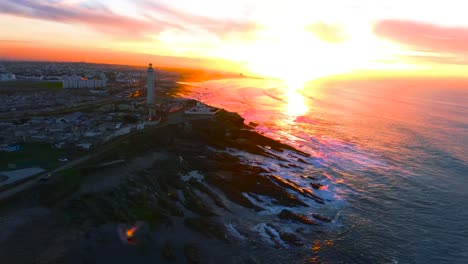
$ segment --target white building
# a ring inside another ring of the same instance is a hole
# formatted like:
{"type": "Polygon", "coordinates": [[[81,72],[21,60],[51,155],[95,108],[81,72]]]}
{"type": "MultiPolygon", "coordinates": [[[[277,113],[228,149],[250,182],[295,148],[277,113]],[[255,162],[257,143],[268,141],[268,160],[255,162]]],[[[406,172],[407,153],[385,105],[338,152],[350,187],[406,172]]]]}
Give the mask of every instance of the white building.
{"type": "Polygon", "coordinates": [[[7,81],[16,80],[16,76],[14,74],[10,73],[0,73],[0,81],[7,81]]]}
{"type": "Polygon", "coordinates": [[[96,79],[91,80],[83,78],[76,76],[67,77],[63,78],[62,82],[63,84],[63,88],[101,88],[106,87],[107,83],[107,79],[104,74],[101,74],[101,80],[94,80],[96,79]]]}
{"type": "Polygon", "coordinates": [[[154,71],[152,67],[152,65],[150,62],[147,72],[147,104],[150,105],[154,105],[154,71]]]}

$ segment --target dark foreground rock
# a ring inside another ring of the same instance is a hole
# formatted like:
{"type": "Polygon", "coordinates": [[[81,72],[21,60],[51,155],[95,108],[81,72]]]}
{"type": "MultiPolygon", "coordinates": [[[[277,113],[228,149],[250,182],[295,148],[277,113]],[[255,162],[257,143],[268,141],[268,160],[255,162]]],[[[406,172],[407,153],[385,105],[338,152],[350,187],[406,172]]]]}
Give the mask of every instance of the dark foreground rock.
{"type": "Polygon", "coordinates": [[[183,223],[188,227],[193,230],[201,233],[211,238],[216,238],[224,241],[229,242],[228,238],[228,234],[226,229],[224,225],[211,218],[206,218],[199,217],[195,218],[186,218],[183,223]]]}
{"type": "Polygon", "coordinates": [[[168,239],[164,244],[162,252],[161,252],[163,257],[167,260],[172,261],[176,260],[176,256],[173,249],[172,245],[168,239]]]}
{"type": "Polygon", "coordinates": [[[188,263],[192,264],[196,264],[201,263],[200,261],[200,257],[199,250],[197,246],[192,244],[189,244],[184,247],[184,252],[188,263]]]}
{"type": "Polygon", "coordinates": [[[286,209],[283,209],[278,215],[279,218],[281,219],[290,220],[295,222],[302,223],[308,225],[318,225],[318,223],[308,218],[304,215],[300,214],[296,214],[286,209]]]}

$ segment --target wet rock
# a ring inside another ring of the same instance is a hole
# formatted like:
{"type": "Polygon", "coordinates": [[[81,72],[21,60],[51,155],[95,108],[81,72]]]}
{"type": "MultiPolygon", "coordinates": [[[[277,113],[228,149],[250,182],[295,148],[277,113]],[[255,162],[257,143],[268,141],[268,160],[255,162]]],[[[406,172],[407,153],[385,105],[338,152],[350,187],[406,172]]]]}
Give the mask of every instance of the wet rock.
{"type": "Polygon", "coordinates": [[[174,252],[171,244],[169,240],[166,240],[165,244],[164,245],[161,254],[162,252],[162,255],[166,260],[173,261],[176,259],[176,256],[174,252]]]}
{"type": "Polygon", "coordinates": [[[282,246],[278,240],[277,242],[277,236],[273,233],[272,229],[273,230],[277,232],[279,232],[274,228],[272,227],[267,224],[270,228],[266,228],[264,229],[266,233],[270,238],[271,242],[272,240],[274,244],[274,247],[278,249],[281,248],[282,248],[282,246]]]}
{"type": "Polygon", "coordinates": [[[259,126],[259,124],[251,121],[250,123],[249,121],[249,126],[255,127],[259,126]]]}
{"type": "Polygon", "coordinates": [[[184,224],[189,228],[195,231],[203,234],[210,238],[216,238],[224,241],[229,242],[227,237],[228,232],[223,224],[218,222],[213,219],[209,218],[196,217],[194,218],[188,218],[184,219],[184,224]]]}
{"type": "Polygon", "coordinates": [[[297,214],[290,211],[286,209],[283,209],[278,216],[280,219],[291,220],[295,222],[301,223],[309,225],[317,225],[319,224],[310,219],[306,216],[301,214],[297,214]]]}
{"type": "Polygon", "coordinates": [[[260,203],[264,202],[263,200],[259,198],[259,196],[253,193],[249,193],[249,196],[253,198],[255,200],[260,203]]]}
{"type": "Polygon", "coordinates": [[[322,187],[323,187],[323,185],[319,183],[310,183],[310,184],[313,188],[318,190],[319,189],[322,187]]]}
{"type": "Polygon", "coordinates": [[[313,176],[306,176],[304,175],[300,177],[303,177],[301,178],[313,180],[317,180],[319,179],[313,176]]]}
{"type": "Polygon", "coordinates": [[[223,202],[221,198],[215,193],[202,183],[192,178],[189,181],[190,184],[202,192],[203,192],[209,196],[214,202],[217,206],[218,206],[225,209],[225,210],[230,211],[223,202]]]}
{"type": "MultiPolygon", "coordinates": [[[[298,185],[294,183],[294,184],[285,180],[278,176],[274,175],[270,175],[269,177],[273,182],[282,187],[287,188],[301,194],[306,197],[310,197],[309,193],[305,192],[303,188],[298,187],[298,185]]],[[[287,192],[288,191],[282,190],[285,192],[284,196],[292,198],[291,196],[293,196],[295,201],[297,198],[297,205],[301,205],[306,207],[310,207],[308,205],[301,201],[296,197],[287,192]]]]}
{"type": "Polygon", "coordinates": [[[288,163],[288,166],[292,168],[298,168],[302,169],[303,168],[299,166],[292,163],[288,163]]]}
{"type": "MultiPolygon", "coordinates": [[[[277,204],[293,207],[298,206],[303,206],[307,207],[308,205],[286,190],[281,184],[277,184],[269,177],[263,174],[268,173],[265,169],[258,167],[242,164],[236,164],[236,166],[232,167],[232,171],[225,173],[220,173],[212,174],[207,177],[207,182],[217,187],[223,191],[230,200],[248,208],[262,209],[255,205],[241,193],[251,193],[259,195],[268,196],[275,199],[274,203],[277,204]]],[[[300,189],[286,182],[286,186],[295,188],[296,190],[301,191],[300,189]]]]}
{"type": "Polygon", "coordinates": [[[280,233],[280,237],[281,239],[289,244],[296,246],[303,246],[304,244],[300,238],[296,235],[292,233],[287,233],[288,232],[284,233],[280,233]]]}
{"type": "Polygon", "coordinates": [[[287,182],[297,187],[300,187],[297,183],[289,179],[286,179],[287,182]]]}
{"type": "Polygon", "coordinates": [[[322,216],[317,214],[312,214],[313,218],[314,218],[321,221],[325,222],[329,222],[328,223],[332,221],[333,220],[327,217],[322,216]]]}
{"type": "Polygon", "coordinates": [[[244,196],[237,186],[232,185],[232,176],[228,174],[229,175],[223,175],[219,173],[215,174],[207,175],[206,181],[212,185],[222,190],[226,197],[235,203],[245,207],[253,209],[256,211],[260,211],[264,210],[264,209],[252,203],[249,199],[244,196]]]}
{"type": "Polygon", "coordinates": [[[265,156],[278,160],[279,161],[286,162],[289,161],[279,156],[272,153],[266,153],[265,156]]]}
{"type": "Polygon", "coordinates": [[[205,203],[203,201],[194,191],[188,188],[184,188],[183,193],[185,198],[184,205],[186,208],[202,216],[213,216],[217,215],[213,212],[212,208],[205,203]]]}
{"type": "Polygon", "coordinates": [[[324,204],[324,199],[314,194],[311,190],[303,188],[302,190],[304,194],[310,198],[312,198],[315,202],[320,204],[324,204]]]}
{"type": "Polygon", "coordinates": [[[197,264],[200,263],[200,256],[198,247],[192,244],[189,244],[184,246],[184,253],[188,262],[189,263],[193,264],[197,264]]]}
{"type": "Polygon", "coordinates": [[[239,114],[225,111],[226,110],[220,110],[216,116],[216,119],[220,122],[225,124],[229,127],[235,126],[236,127],[243,127],[244,125],[244,118],[242,118],[239,114]]]}

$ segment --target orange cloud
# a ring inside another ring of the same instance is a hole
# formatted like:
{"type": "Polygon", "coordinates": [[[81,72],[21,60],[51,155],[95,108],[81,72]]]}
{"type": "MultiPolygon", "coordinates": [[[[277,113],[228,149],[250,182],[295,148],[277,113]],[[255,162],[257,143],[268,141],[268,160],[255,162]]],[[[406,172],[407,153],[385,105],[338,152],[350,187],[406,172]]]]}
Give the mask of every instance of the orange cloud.
{"type": "Polygon", "coordinates": [[[23,43],[7,41],[0,41],[0,59],[13,60],[40,61],[84,61],[92,63],[124,64],[133,65],[146,65],[149,61],[160,67],[194,68],[203,69],[213,69],[223,71],[243,72],[242,67],[240,65],[227,61],[219,59],[186,58],[182,57],[165,56],[137,53],[116,52],[102,49],[89,49],[69,47],[58,47],[43,45],[36,43],[23,43]]]}
{"type": "Polygon", "coordinates": [[[374,28],[374,33],[378,36],[407,45],[417,50],[446,53],[461,53],[468,54],[468,28],[458,27],[444,27],[432,24],[411,21],[389,20],[385,20],[377,23],[374,28]]]}

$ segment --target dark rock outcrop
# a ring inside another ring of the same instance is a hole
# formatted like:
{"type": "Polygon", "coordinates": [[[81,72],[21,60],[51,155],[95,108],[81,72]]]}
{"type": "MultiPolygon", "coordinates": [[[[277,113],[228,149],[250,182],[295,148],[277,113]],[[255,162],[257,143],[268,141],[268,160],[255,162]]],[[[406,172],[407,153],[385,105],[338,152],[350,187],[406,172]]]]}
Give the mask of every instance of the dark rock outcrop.
{"type": "Polygon", "coordinates": [[[308,225],[317,225],[319,224],[310,219],[306,216],[301,214],[296,214],[286,209],[283,209],[278,216],[281,219],[290,220],[295,222],[302,223],[308,225]]]}
{"type": "Polygon", "coordinates": [[[332,221],[333,220],[327,217],[322,216],[317,214],[312,214],[313,218],[314,218],[320,221],[326,222],[328,223],[332,221]]]}
{"type": "Polygon", "coordinates": [[[319,189],[322,187],[323,187],[323,185],[319,183],[310,183],[310,184],[312,187],[313,188],[318,190],[319,189]]]}
{"type": "Polygon", "coordinates": [[[281,239],[289,244],[296,246],[303,246],[304,244],[300,238],[296,235],[292,233],[284,232],[286,233],[280,233],[280,237],[281,239]]]}
{"type": "Polygon", "coordinates": [[[224,225],[211,218],[195,217],[197,218],[188,218],[184,219],[184,224],[188,227],[193,230],[201,233],[211,238],[216,238],[224,241],[229,242],[228,238],[227,231],[224,225]]]}

